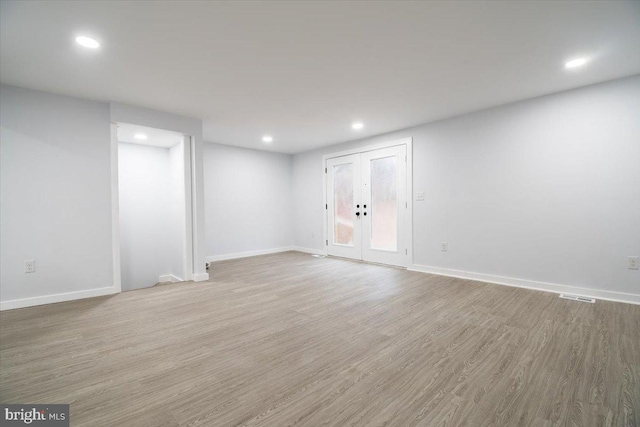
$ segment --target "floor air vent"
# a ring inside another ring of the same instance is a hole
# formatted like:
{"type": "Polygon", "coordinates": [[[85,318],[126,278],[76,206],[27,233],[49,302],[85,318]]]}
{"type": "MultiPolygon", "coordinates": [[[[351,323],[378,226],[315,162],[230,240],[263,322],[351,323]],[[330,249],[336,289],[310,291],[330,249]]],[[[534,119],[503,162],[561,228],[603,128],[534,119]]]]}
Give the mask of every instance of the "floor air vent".
{"type": "Polygon", "coordinates": [[[560,294],[560,298],[566,299],[583,302],[594,303],[597,301],[593,298],[583,296],[566,294],[560,294]]]}

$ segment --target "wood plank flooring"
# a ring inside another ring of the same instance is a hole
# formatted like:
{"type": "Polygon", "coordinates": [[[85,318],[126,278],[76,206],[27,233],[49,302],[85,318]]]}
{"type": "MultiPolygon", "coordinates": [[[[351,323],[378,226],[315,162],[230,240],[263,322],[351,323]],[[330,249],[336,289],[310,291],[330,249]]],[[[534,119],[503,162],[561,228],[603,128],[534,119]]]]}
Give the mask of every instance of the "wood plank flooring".
{"type": "Polygon", "coordinates": [[[210,282],[172,284],[105,297],[2,312],[0,316],[0,399],[5,403],[70,403],[72,426],[343,426],[347,425],[438,426],[635,426],[640,424],[640,306],[601,301],[591,304],[559,299],[557,295],[290,252],[286,253],[213,263],[210,282]]]}

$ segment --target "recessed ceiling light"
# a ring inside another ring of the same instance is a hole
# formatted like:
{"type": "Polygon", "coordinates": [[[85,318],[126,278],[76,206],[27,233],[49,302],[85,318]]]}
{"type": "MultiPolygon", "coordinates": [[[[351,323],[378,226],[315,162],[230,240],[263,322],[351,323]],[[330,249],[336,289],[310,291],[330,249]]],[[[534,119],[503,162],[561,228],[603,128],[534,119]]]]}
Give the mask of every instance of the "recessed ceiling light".
{"type": "Polygon", "coordinates": [[[146,140],[148,138],[146,134],[140,133],[136,133],[134,136],[135,139],[142,140],[146,140]]]}
{"type": "Polygon", "coordinates": [[[273,142],[273,137],[268,135],[266,135],[262,137],[262,141],[266,143],[269,143],[273,142]]]}
{"type": "Polygon", "coordinates": [[[359,130],[363,128],[364,126],[362,122],[355,122],[350,126],[355,130],[359,130]]]}
{"type": "Polygon", "coordinates": [[[587,63],[587,59],[585,58],[579,58],[572,60],[565,63],[565,68],[574,68],[579,67],[586,64],[587,63]]]}
{"type": "Polygon", "coordinates": [[[96,40],[89,37],[83,36],[79,36],[75,38],[76,42],[82,46],[89,48],[94,49],[98,48],[101,44],[96,40]]]}

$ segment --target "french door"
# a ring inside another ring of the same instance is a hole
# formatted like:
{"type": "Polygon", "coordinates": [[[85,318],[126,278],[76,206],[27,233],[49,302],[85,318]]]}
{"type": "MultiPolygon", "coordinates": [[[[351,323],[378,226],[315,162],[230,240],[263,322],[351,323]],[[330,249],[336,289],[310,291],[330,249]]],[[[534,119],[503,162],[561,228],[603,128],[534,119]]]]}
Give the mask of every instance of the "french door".
{"type": "Polygon", "coordinates": [[[408,266],[408,220],[406,144],[326,159],[327,187],[327,251],[329,255],[399,266],[408,266]]]}

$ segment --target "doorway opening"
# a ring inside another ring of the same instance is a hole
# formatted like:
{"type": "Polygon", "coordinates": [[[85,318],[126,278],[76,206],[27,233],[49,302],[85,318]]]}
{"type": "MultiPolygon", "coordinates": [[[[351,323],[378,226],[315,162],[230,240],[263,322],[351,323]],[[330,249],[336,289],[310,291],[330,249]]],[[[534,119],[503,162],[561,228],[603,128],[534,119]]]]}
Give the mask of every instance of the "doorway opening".
{"type": "Polygon", "coordinates": [[[325,186],[325,242],[328,255],[404,267],[410,265],[412,241],[411,234],[411,139],[324,156],[325,186]]]}
{"type": "Polygon", "coordinates": [[[191,137],[176,132],[117,122],[115,132],[117,148],[117,213],[117,226],[115,231],[119,244],[119,269],[122,291],[151,287],[161,282],[178,282],[192,279],[193,266],[192,221],[191,137]]]}

